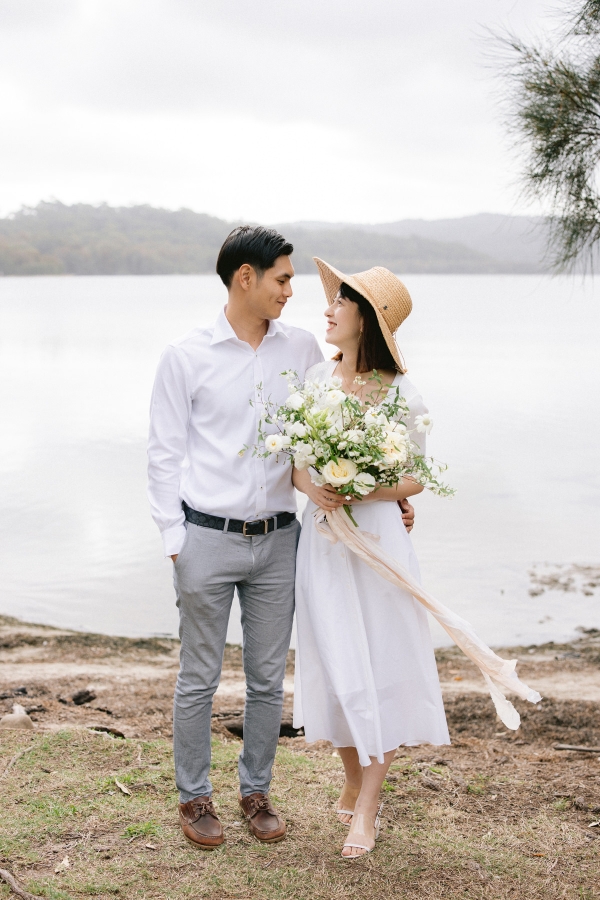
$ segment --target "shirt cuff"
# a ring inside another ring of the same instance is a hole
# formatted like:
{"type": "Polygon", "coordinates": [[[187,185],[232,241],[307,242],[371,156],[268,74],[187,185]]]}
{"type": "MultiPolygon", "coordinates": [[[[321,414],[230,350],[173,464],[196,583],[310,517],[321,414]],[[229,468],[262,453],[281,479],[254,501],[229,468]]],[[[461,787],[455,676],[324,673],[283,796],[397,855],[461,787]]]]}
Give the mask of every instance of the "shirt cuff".
{"type": "Polygon", "coordinates": [[[182,524],[166,529],[162,534],[164,553],[165,557],[169,557],[180,552],[183,545],[186,533],[186,527],[182,524]]]}

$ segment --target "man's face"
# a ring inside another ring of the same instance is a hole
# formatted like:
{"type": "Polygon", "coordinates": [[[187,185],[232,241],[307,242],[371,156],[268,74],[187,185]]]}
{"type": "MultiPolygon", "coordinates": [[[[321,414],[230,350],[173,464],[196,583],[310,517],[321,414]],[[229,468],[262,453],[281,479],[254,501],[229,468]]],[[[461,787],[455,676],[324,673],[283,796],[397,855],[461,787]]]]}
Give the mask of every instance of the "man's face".
{"type": "Polygon", "coordinates": [[[291,279],[294,274],[294,269],[289,256],[279,256],[273,266],[265,271],[260,279],[253,270],[250,288],[248,295],[248,302],[253,312],[262,318],[270,320],[279,318],[287,301],[292,295],[291,279]]]}

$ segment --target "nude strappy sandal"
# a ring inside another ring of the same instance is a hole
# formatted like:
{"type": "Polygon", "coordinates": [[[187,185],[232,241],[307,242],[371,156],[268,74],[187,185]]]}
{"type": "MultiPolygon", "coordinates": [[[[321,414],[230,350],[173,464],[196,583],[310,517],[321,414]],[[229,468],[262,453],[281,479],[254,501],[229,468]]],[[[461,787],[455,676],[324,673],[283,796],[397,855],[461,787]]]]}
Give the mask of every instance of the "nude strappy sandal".
{"type": "Polygon", "coordinates": [[[335,814],[338,819],[339,824],[341,824],[346,827],[351,827],[351,822],[346,822],[342,821],[339,817],[341,815],[349,815],[350,817],[354,817],[354,811],[352,810],[336,808],[335,810],[335,814]]]}
{"type": "MultiPolygon", "coordinates": [[[[352,861],[359,859],[367,853],[373,852],[374,847],[368,847],[364,844],[358,843],[352,840],[352,830],[348,836],[349,839],[344,843],[344,847],[360,849],[365,851],[364,854],[345,856],[342,854],[343,859],[352,861]]],[[[383,807],[383,803],[381,803],[378,809],[374,822],[374,840],[377,841],[379,837],[381,820],[381,815],[383,807]]],[[[362,814],[358,814],[357,819],[365,818],[362,814]]]]}

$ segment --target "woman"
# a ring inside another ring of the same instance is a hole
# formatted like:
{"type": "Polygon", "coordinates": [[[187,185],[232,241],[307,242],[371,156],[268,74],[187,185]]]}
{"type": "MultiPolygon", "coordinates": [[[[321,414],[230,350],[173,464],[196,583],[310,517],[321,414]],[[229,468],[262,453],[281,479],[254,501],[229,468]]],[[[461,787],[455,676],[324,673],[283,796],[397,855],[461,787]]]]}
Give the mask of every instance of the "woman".
{"type": "MultiPolygon", "coordinates": [[[[333,510],[345,502],[334,487],[313,485],[308,470],[293,469],[293,484],[309,497],[298,551],[296,595],[297,636],[294,724],[305,729],[306,741],[329,740],[338,750],[345,769],[345,782],[336,810],[339,821],[351,827],[341,855],[352,860],[373,849],[377,835],[379,793],[398,745],[447,744],[449,740],[435,660],[425,611],[411,595],[381,578],[342,543],[330,544],[314,527],[313,515],[317,509],[333,510]]],[[[413,307],[406,287],[389,271],[380,267],[349,277],[316,258],[328,301],[326,341],[340,350],[333,360],[312,366],[305,377],[321,380],[336,376],[342,379],[343,390],[364,402],[381,403],[388,391],[396,389],[409,405],[411,429],[416,416],[428,413],[420,395],[406,376],[393,335],[413,307]]],[[[405,478],[395,488],[381,488],[352,503],[353,515],[361,530],[380,535],[380,547],[419,578],[418,564],[397,502],[421,492],[421,486],[405,478]]],[[[414,432],[411,437],[425,452],[425,434],[414,432]]]]}

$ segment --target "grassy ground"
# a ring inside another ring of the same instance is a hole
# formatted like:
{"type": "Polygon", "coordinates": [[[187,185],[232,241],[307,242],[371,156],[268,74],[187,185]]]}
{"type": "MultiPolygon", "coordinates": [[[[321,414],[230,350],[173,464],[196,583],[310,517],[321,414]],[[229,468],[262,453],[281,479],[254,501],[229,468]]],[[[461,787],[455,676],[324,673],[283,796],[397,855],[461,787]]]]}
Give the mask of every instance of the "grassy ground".
{"type": "MultiPolygon", "coordinates": [[[[345,830],[335,822],[331,809],[342,782],[341,763],[328,746],[299,750],[291,740],[279,749],[272,796],[290,824],[287,841],[270,847],[259,845],[249,834],[236,804],[236,759],[241,743],[216,735],[212,776],[218,808],[226,829],[227,843],[214,853],[199,852],[183,841],[177,822],[171,745],[167,740],[116,739],[78,729],[48,734],[2,732],[0,742],[0,777],[16,754],[25,750],[0,781],[0,868],[9,869],[28,891],[47,898],[216,898],[220,900],[329,900],[333,898],[537,898],[592,898],[600,896],[600,842],[588,826],[597,817],[588,801],[597,791],[600,762],[596,757],[564,757],[565,774],[550,783],[544,769],[544,752],[529,750],[527,767],[510,764],[513,757],[494,752],[491,744],[472,737],[443,752],[447,759],[437,759],[435,748],[401,749],[385,785],[384,827],[375,854],[350,864],[338,857],[345,830]],[[573,797],[579,783],[587,792],[584,799],[573,797]],[[131,792],[125,795],[116,780],[131,792]]],[[[0,897],[10,897],[9,887],[0,884],[0,897]]]]}

